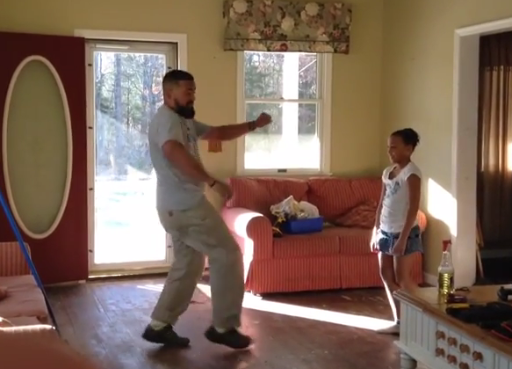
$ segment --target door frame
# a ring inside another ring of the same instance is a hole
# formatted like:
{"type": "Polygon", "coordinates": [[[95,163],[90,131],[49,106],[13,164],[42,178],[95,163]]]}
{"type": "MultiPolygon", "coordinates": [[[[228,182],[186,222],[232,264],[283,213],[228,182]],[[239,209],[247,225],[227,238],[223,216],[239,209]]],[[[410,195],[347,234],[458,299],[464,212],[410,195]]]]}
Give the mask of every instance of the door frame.
{"type": "Polygon", "coordinates": [[[90,107],[94,106],[92,78],[91,74],[92,69],[88,67],[89,61],[88,43],[102,41],[109,42],[116,41],[122,43],[138,42],[151,43],[170,43],[177,45],[177,61],[179,69],[187,70],[188,53],[187,34],[132,32],[118,31],[93,30],[77,29],[74,33],[75,36],[82,37],[86,40],[86,57],[84,61],[86,65],[87,123],[87,178],[88,198],[87,202],[88,210],[88,239],[89,261],[89,275],[92,276],[98,273],[105,274],[131,274],[135,272],[139,273],[144,270],[151,270],[160,269],[171,265],[173,260],[172,246],[169,235],[167,235],[167,248],[168,246],[167,259],[165,265],[159,262],[138,263],[124,263],[118,268],[113,268],[113,264],[107,264],[103,266],[94,265],[94,260],[95,224],[94,219],[95,215],[94,196],[95,174],[95,145],[94,112],[90,107]]]}
{"type": "Polygon", "coordinates": [[[476,282],[476,253],[477,247],[475,235],[477,222],[476,201],[477,183],[476,179],[477,157],[478,123],[479,65],[480,36],[504,32],[512,30],[512,18],[506,18],[455,29],[454,34],[453,82],[452,131],[451,193],[454,199],[451,206],[444,212],[448,214],[453,243],[452,252],[453,263],[457,272],[455,276],[455,287],[470,286],[476,282]]]}

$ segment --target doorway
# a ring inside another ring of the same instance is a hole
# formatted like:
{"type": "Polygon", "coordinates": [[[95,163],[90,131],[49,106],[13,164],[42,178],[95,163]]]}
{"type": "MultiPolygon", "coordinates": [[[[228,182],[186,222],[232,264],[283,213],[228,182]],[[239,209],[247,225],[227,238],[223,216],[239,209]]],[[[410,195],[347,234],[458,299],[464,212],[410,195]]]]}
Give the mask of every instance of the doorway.
{"type": "Polygon", "coordinates": [[[479,106],[478,125],[477,203],[478,217],[481,226],[483,243],[482,254],[486,280],[493,283],[509,283],[512,279],[512,270],[509,266],[512,260],[512,183],[512,31],[481,36],[480,43],[479,106]]]}
{"type": "Polygon", "coordinates": [[[170,43],[87,40],[88,85],[90,148],[93,158],[89,159],[90,185],[90,241],[90,271],[132,270],[163,267],[170,264],[172,250],[167,244],[167,237],[159,222],[156,210],[156,177],[149,157],[147,135],[149,122],[162,102],[161,82],[165,72],[178,66],[178,51],[177,44],[170,43]]]}
{"type": "Polygon", "coordinates": [[[469,286],[475,284],[477,272],[476,257],[477,243],[475,235],[477,234],[477,178],[476,173],[477,159],[478,125],[478,101],[480,37],[486,35],[508,31],[512,30],[512,18],[508,18],[491,22],[455,29],[454,48],[453,104],[452,157],[452,195],[456,200],[456,207],[452,255],[456,272],[455,283],[456,287],[469,286]]]}

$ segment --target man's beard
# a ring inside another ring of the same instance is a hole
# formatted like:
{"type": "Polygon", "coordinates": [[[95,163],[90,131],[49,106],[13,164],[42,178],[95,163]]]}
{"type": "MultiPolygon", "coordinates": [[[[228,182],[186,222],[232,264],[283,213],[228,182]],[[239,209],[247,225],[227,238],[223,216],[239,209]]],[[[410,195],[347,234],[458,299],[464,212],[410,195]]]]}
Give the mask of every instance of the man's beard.
{"type": "Polygon", "coordinates": [[[177,114],[186,119],[193,119],[195,116],[195,109],[193,105],[182,105],[176,104],[175,109],[176,114],[177,114]]]}

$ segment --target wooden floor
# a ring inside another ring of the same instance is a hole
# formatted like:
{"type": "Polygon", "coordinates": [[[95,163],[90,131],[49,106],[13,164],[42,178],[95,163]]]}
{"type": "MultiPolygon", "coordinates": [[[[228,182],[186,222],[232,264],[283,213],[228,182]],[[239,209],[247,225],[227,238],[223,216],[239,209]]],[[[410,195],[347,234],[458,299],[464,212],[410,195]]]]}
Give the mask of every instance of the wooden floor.
{"type": "Polygon", "coordinates": [[[283,369],[310,369],[314,368],[335,369],[399,368],[399,354],[393,343],[394,338],[377,334],[372,330],[387,323],[379,319],[390,319],[390,314],[382,290],[339,291],[324,293],[298,294],[261,299],[249,295],[245,302],[243,330],[253,336],[255,343],[251,350],[238,352],[219,346],[210,344],[202,334],[210,322],[210,301],[208,297],[208,286],[200,286],[204,292],[197,291],[189,309],[178,323],[176,329],[180,334],[188,336],[193,342],[189,349],[179,351],[162,349],[143,341],[140,337],[161,289],[163,279],[129,280],[95,282],[69,287],[54,287],[47,290],[62,335],[71,344],[83,352],[91,355],[109,369],[196,369],[283,369]]]}

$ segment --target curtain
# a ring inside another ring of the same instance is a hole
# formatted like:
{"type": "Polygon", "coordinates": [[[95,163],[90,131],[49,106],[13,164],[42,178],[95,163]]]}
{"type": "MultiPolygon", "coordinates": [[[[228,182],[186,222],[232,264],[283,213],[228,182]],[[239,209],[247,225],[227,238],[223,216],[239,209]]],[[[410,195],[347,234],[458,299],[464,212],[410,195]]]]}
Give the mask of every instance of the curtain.
{"type": "Polygon", "coordinates": [[[226,25],[224,39],[224,49],[231,51],[257,51],[330,53],[349,54],[350,30],[352,19],[352,13],[351,6],[340,2],[326,2],[287,0],[225,0],[223,14],[226,25]]]}
{"type": "Polygon", "coordinates": [[[480,50],[479,105],[478,130],[479,138],[478,143],[477,202],[479,219],[486,247],[512,246],[512,96],[512,32],[498,34],[481,37],[480,50]]]}

